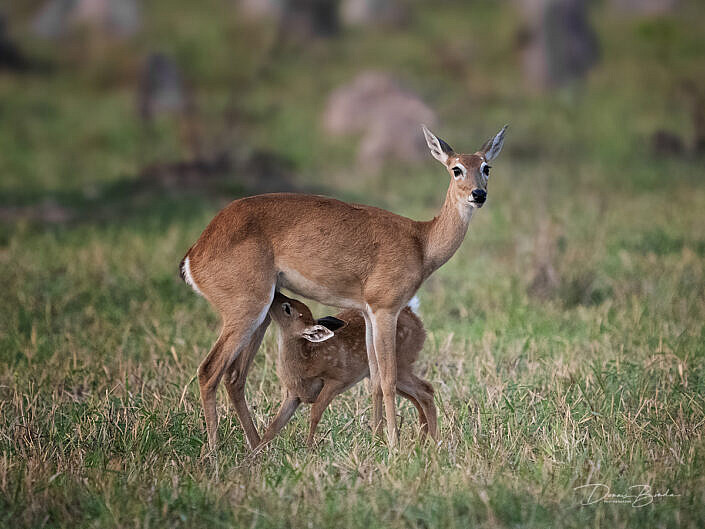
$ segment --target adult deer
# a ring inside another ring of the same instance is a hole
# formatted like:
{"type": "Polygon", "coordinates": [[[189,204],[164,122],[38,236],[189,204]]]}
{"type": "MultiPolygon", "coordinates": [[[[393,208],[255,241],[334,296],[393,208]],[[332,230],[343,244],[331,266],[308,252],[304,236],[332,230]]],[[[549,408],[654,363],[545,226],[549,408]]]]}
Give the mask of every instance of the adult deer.
{"type": "Polygon", "coordinates": [[[450,184],[440,214],[431,221],[418,222],[375,207],[347,203],[321,196],[282,193],[254,196],[233,201],[217,214],[182,260],[180,270],[182,278],[211,303],[222,317],[222,329],[219,337],[197,371],[210,448],[215,449],[217,437],[216,388],[224,374],[228,392],[251,448],[257,447],[260,440],[245,400],[245,382],[250,365],[270,321],[268,312],[276,290],[284,287],[299,295],[332,306],[363,311],[366,327],[366,342],[373,401],[373,425],[376,430],[382,424],[382,401],[386,414],[388,439],[391,446],[396,444],[398,434],[395,411],[396,375],[395,333],[398,313],[405,307],[422,283],[454,254],[464,239],[473,211],[485,203],[491,161],[501,152],[506,126],[474,154],[456,154],[448,144],[422,126],[432,156],[445,166],[450,175],[450,184]]]}

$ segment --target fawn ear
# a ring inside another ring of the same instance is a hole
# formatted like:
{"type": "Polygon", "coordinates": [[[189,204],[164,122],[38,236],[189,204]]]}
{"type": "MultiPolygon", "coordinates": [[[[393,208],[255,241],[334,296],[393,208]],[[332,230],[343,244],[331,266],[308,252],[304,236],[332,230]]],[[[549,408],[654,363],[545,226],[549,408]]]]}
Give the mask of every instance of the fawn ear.
{"type": "Polygon", "coordinates": [[[301,333],[301,337],[311,342],[322,342],[327,340],[333,337],[335,333],[322,325],[317,324],[304,328],[301,333]]]}
{"type": "Polygon", "coordinates": [[[428,146],[434,158],[445,165],[450,157],[454,154],[453,149],[444,141],[436,136],[424,125],[421,126],[428,146]]]}
{"type": "Polygon", "coordinates": [[[332,331],[338,330],[346,326],[347,322],[339,319],[332,316],[327,316],[317,320],[317,323],[323,326],[332,331]]]}

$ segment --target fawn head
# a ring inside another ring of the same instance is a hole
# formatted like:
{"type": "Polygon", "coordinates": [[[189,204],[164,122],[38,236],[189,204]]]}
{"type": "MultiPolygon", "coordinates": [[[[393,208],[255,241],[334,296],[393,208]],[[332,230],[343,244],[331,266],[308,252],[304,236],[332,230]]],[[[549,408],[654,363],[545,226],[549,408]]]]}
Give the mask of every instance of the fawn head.
{"type": "Polygon", "coordinates": [[[505,132],[509,125],[505,125],[495,137],[488,139],[481,148],[473,154],[458,154],[444,141],[436,136],[423,125],[422,128],[427,144],[434,158],[443,164],[451,175],[451,190],[458,204],[473,208],[481,208],[487,199],[487,188],[491,167],[490,162],[496,158],[502,149],[505,132]]]}
{"type": "Polygon", "coordinates": [[[333,337],[335,331],[345,326],[346,322],[337,318],[329,316],[316,320],[307,306],[301,302],[283,295],[276,291],[269,313],[280,327],[283,337],[298,337],[313,342],[322,342],[333,337]]]}

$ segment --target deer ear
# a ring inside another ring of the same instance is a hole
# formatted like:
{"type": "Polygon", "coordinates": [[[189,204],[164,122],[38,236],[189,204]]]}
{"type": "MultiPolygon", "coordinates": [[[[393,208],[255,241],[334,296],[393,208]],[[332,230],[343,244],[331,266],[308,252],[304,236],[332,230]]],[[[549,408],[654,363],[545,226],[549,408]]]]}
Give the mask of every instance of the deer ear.
{"type": "Polygon", "coordinates": [[[338,330],[346,326],[348,323],[332,316],[327,316],[317,320],[316,322],[321,325],[332,331],[338,330]]]}
{"type": "Polygon", "coordinates": [[[489,139],[483,146],[480,152],[484,153],[487,162],[494,160],[499,154],[501,150],[503,145],[505,132],[509,125],[505,125],[497,134],[494,138],[489,139]]]}
{"type": "Polygon", "coordinates": [[[301,333],[301,337],[311,342],[322,342],[327,340],[333,337],[335,333],[322,325],[317,324],[312,326],[306,327],[301,333]]]}
{"type": "Polygon", "coordinates": [[[424,125],[421,126],[428,146],[434,158],[445,165],[450,157],[454,154],[453,149],[444,141],[436,136],[424,125]]]}

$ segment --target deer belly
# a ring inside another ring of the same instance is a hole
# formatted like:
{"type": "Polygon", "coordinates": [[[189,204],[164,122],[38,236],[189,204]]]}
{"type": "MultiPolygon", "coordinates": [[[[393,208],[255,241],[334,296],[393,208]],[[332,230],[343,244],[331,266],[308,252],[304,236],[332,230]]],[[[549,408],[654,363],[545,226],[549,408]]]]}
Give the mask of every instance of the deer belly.
{"type": "Polygon", "coordinates": [[[318,281],[310,279],[302,274],[297,270],[292,268],[282,268],[278,275],[277,288],[281,287],[289,290],[298,295],[317,301],[326,305],[344,308],[362,309],[364,304],[354,293],[354,288],[340,288],[343,284],[340,277],[331,276],[331,284],[327,284],[323,281],[318,281]]]}

